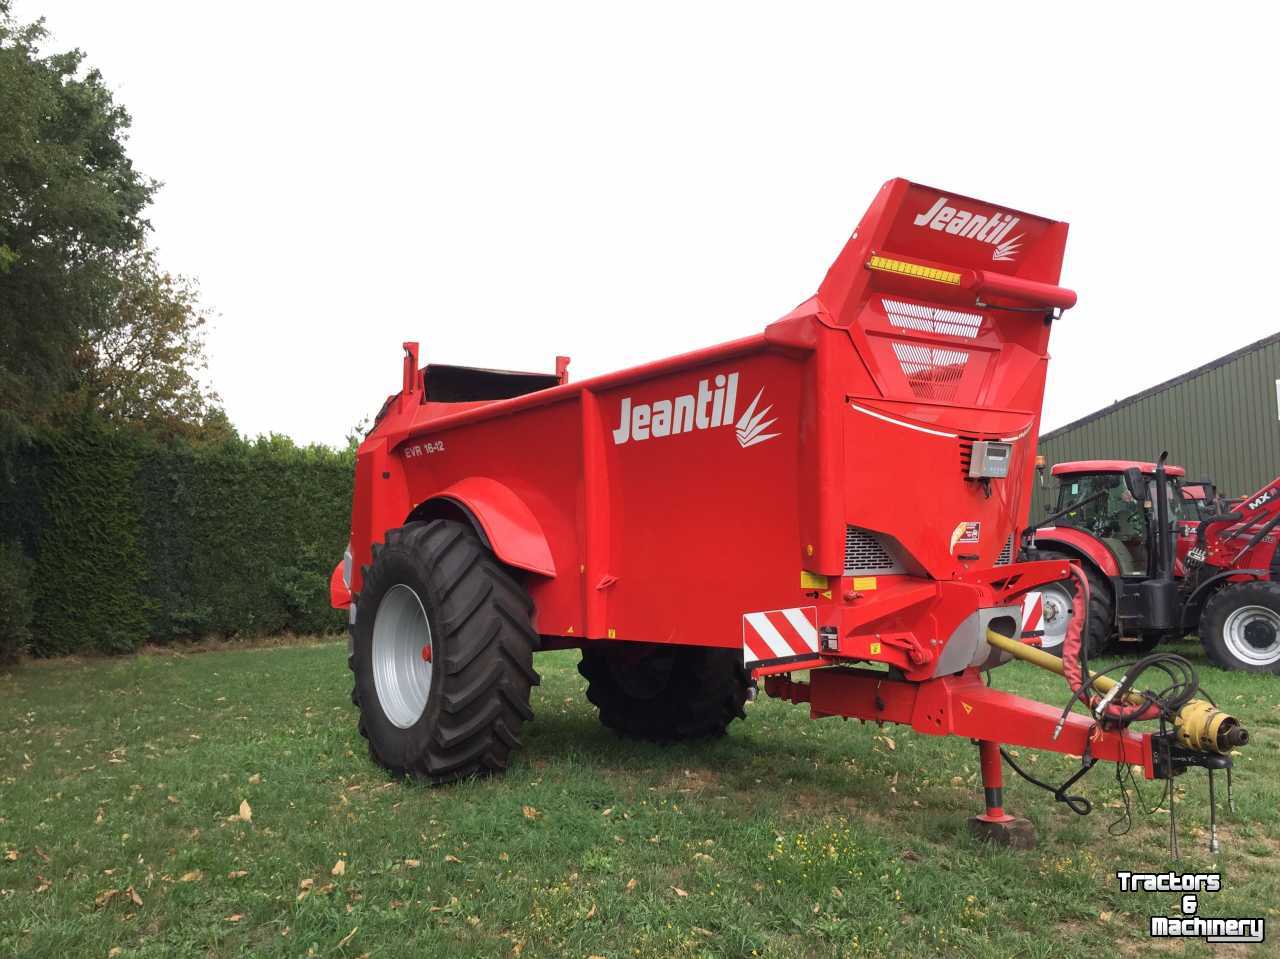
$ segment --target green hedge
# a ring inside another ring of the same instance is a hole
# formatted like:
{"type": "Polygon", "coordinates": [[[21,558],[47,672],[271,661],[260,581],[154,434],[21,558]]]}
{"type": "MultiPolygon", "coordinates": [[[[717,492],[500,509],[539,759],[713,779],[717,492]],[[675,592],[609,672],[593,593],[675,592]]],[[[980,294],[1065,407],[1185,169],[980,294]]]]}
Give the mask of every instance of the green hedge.
{"type": "Polygon", "coordinates": [[[328,575],[341,556],[348,536],[354,456],[322,447],[300,447],[281,437],[198,446],[87,422],[68,430],[37,437],[9,454],[7,493],[0,518],[0,541],[21,544],[29,593],[29,650],[39,656],[85,651],[128,652],[142,644],[213,636],[230,637],[336,630],[344,624],[343,616],[328,607],[328,575]]]}
{"type": "Polygon", "coordinates": [[[0,542],[0,666],[8,665],[15,659],[18,653],[30,644],[30,627],[33,616],[30,591],[30,562],[15,542],[0,542]]]}

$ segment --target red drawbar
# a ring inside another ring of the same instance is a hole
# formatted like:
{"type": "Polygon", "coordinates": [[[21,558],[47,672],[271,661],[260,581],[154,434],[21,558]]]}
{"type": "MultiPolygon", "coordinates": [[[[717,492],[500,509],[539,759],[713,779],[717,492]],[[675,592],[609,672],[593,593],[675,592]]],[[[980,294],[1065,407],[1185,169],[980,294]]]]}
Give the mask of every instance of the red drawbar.
{"type": "Polygon", "coordinates": [[[977,669],[920,683],[888,679],[886,673],[863,668],[812,671],[809,684],[797,683],[783,677],[767,677],[764,685],[769,695],[795,702],[809,702],[813,718],[838,716],[904,724],[923,734],[948,735],[1083,756],[1087,749],[1096,760],[1142,766],[1146,779],[1154,778],[1150,733],[1103,729],[1082,713],[1070,713],[1056,739],[1054,733],[1061,714],[1061,709],[987,686],[977,669]]]}

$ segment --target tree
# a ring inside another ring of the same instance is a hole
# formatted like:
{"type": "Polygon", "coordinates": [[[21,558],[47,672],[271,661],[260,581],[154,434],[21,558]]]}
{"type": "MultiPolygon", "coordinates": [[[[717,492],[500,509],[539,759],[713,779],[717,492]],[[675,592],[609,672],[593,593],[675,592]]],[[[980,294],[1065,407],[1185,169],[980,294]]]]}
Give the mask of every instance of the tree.
{"type": "Polygon", "coordinates": [[[372,426],[371,419],[366,416],[356,423],[352,428],[347,431],[346,438],[346,451],[354,456],[359,446],[370,432],[372,426]]]}
{"type": "Polygon", "coordinates": [[[203,384],[201,374],[206,368],[203,334],[208,318],[200,305],[194,281],[168,273],[158,265],[154,251],[140,244],[118,261],[114,299],[89,328],[75,359],[78,387],[73,401],[84,412],[97,412],[112,422],[145,423],[168,433],[192,433],[208,428],[222,435],[229,431],[215,394],[203,384]]]}
{"type": "Polygon", "coordinates": [[[0,429],[24,429],[58,407],[57,395],[74,386],[74,357],[88,329],[99,323],[116,296],[118,259],[146,237],[147,224],[141,216],[157,185],[135,170],[124,148],[130,115],[114,101],[97,70],[83,71],[80,51],[42,56],[38,44],[47,37],[42,22],[21,26],[10,16],[10,0],[0,0],[0,429]]]}
{"type": "Polygon", "coordinates": [[[194,282],[162,271],[147,243],[149,224],[142,216],[158,185],[135,170],[125,148],[131,117],[113,98],[97,70],[85,68],[80,50],[45,55],[39,48],[47,35],[42,21],[22,26],[11,17],[11,0],[0,0],[0,443],[60,416],[92,412],[105,418],[190,434],[210,429],[220,437],[232,432],[215,396],[203,384],[203,329],[208,319],[198,302],[194,282]]]}
{"type": "MultiPolygon", "coordinates": [[[[130,439],[102,426],[140,425],[158,434],[212,442],[236,436],[215,395],[204,386],[203,332],[207,319],[192,281],[162,270],[148,241],[149,225],[143,215],[158,185],[135,169],[125,147],[131,120],[78,50],[47,55],[39,49],[47,37],[42,21],[21,25],[11,16],[11,0],[0,0],[0,663],[26,644],[33,617],[49,617],[47,569],[62,560],[83,560],[84,545],[114,512],[112,503],[129,484],[129,470],[94,475],[101,482],[71,507],[78,508],[73,539],[49,550],[50,528],[30,492],[36,472],[33,450],[57,448],[57,442],[78,435],[130,439]]],[[[105,595],[97,630],[117,641],[131,642],[144,611],[105,595]]],[[[117,563],[111,574],[137,578],[140,563],[117,563]]],[[[131,541],[126,537],[104,537],[130,557],[131,541]]],[[[73,465],[79,471],[95,465],[90,457],[73,465]]],[[[79,589],[85,581],[84,567],[72,578],[79,589]]],[[[47,464],[40,465],[40,479],[48,480],[47,464]]]]}

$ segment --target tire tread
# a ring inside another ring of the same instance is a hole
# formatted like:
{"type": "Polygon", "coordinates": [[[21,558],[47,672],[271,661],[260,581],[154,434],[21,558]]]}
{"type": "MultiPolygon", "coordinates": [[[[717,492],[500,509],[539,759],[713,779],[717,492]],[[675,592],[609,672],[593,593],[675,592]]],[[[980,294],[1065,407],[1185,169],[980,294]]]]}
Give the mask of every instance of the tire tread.
{"type": "Polygon", "coordinates": [[[1255,597],[1254,602],[1262,604],[1269,600],[1272,608],[1280,612],[1280,583],[1262,580],[1228,584],[1217,590],[1205,604],[1200,619],[1198,633],[1206,656],[1214,666],[1226,670],[1239,671],[1280,673],[1280,661],[1267,666],[1262,666],[1242,663],[1230,653],[1226,646],[1223,634],[1226,618],[1233,608],[1248,600],[1250,593],[1255,597]]]}
{"type": "Polygon", "coordinates": [[[585,645],[578,671],[588,680],[587,699],[598,708],[600,723],[625,737],[666,743],[684,740],[721,737],[735,718],[746,718],[745,707],[751,683],[738,651],[703,647],[656,648],[655,655],[673,655],[675,659],[666,687],[660,694],[648,699],[640,699],[628,694],[616,678],[609,658],[623,652],[615,645],[600,640],[585,645]]]}
{"type": "MultiPolygon", "coordinates": [[[[408,750],[411,755],[397,757],[371,740],[362,706],[359,731],[368,739],[373,760],[396,775],[408,775],[438,784],[505,771],[512,751],[521,745],[516,730],[534,715],[529,703],[531,688],[541,681],[531,661],[539,640],[531,621],[533,605],[526,591],[483,545],[471,529],[450,520],[435,520],[409,523],[388,533],[381,548],[375,546],[372,567],[365,569],[363,593],[379,592],[385,574],[379,561],[390,549],[407,553],[429,585],[430,599],[441,635],[433,638],[445,674],[436,721],[408,750]]],[[[373,610],[358,610],[358,618],[373,615],[373,610]]],[[[354,651],[349,657],[349,667],[357,669],[354,651]]],[[[353,702],[360,707],[358,691],[353,689],[353,702]]],[[[359,632],[352,626],[353,647],[359,632]]]]}

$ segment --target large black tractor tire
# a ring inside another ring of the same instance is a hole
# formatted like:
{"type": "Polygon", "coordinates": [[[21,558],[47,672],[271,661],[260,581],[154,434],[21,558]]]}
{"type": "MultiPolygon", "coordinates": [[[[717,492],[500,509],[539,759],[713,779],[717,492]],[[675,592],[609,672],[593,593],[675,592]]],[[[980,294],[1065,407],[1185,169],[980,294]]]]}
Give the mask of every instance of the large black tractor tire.
{"type": "Polygon", "coordinates": [[[1280,583],[1264,581],[1227,584],[1206,602],[1200,621],[1199,635],[1208,659],[1219,668],[1238,671],[1280,673],[1280,583]]]}
{"type": "MultiPolygon", "coordinates": [[[[1115,632],[1114,602],[1110,582],[1088,562],[1081,564],[1089,583],[1090,599],[1086,626],[1082,632],[1082,646],[1088,659],[1092,659],[1103,654],[1110,646],[1115,632]]],[[[1073,577],[1039,587],[1042,593],[1056,593],[1069,604],[1077,586],[1073,577]]],[[[1026,550],[1026,561],[1055,560],[1073,560],[1073,556],[1053,550],[1026,550]]],[[[1046,646],[1046,650],[1061,658],[1063,650],[1060,638],[1056,645],[1046,646]]],[[[1046,632],[1050,631],[1050,623],[1046,621],[1046,632]]],[[[1064,624],[1061,635],[1066,635],[1064,624]]]]}
{"type": "Polygon", "coordinates": [[[533,718],[529,690],[540,681],[531,661],[538,638],[531,624],[532,604],[526,592],[468,527],[452,521],[413,522],[387,533],[385,544],[374,545],[372,565],[363,568],[363,585],[356,603],[349,662],[355,676],[354,701],[360,710],[359,727],[374,761],[397,775],[408,775],[437,784],[502,772],[520,742],[517,735],[522,723],[533,718]]]}
{"type": "Polygon", "coordinates": [[[665,743],[724,735],[729,724],[736,718],[746,719],[745,706],[753,687],[738,650],[596,641],[584,645],[579,670],[588,682],[587,699],[597,707],[602,724],[625,737],[665,743]]]}

